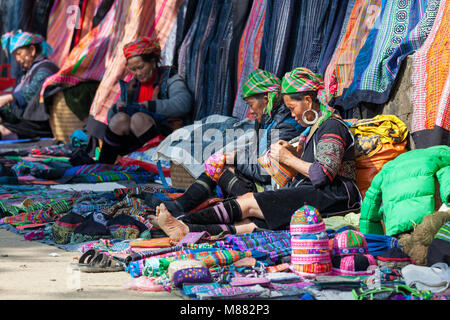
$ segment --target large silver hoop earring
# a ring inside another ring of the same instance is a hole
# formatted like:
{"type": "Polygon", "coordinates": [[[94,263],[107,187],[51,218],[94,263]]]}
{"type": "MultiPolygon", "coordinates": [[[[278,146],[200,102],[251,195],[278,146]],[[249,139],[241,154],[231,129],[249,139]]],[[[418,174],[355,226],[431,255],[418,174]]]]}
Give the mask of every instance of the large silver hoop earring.
{"type": "Polygon", "coordinates": [[[302,119],[304,123],[311,126],[315,124],[318,120],[319,116],[318,112],[313,109],[309,109],[304,112],[302,116],[302,119]],[[312,112],[314,115],[314,119],[311,121],[307,119],[306,115],[308,112],[312,112]]]}

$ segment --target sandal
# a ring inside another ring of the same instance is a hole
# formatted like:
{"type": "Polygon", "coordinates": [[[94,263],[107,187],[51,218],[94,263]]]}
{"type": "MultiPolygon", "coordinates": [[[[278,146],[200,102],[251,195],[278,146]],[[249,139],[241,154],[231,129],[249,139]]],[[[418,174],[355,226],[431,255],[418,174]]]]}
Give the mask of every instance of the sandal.
{"type": "Polygon", "coordinates": [[[125,264],[121,262],[116,259],[105,254],[98,254],[88,265],[80,266],[80,271],[87,273],[94,273],[115,272],[125,271],[125,264]]]}
{"type": "Polygon", "coordinates": [[[89,266],[90,264],[93,260],[99,253],[99,252],[93,249],[90,249],[83,254],[76,263],[71,263],[71,267],[74,269],[78,269],[81,267],[89,266]]]}

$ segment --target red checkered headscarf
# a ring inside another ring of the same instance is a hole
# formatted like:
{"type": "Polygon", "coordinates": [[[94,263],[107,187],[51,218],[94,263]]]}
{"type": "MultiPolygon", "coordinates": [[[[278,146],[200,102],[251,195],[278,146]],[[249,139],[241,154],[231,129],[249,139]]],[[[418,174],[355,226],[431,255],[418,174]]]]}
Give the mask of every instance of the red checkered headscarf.
{"type": "Polygon", "coordinates": [[[160,57],[161,52],[161,48],[157,42],[146,37],[139,37],[136,41],[129,43],[123,47],[123,51],[125,56],[127,60],[133,57],[143,55],[150,54],[152,53],[160,57]]]}

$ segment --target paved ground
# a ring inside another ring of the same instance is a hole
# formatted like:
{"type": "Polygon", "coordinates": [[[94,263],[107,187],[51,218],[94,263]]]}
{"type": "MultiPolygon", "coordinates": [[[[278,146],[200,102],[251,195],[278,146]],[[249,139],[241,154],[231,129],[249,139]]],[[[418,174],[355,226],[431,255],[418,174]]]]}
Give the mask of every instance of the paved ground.
{"type": "Polygon", "coordinates": [[[23,236],[18,235],[4,229],[0,229],[0,300],[136,300],[170,300],[179,299],[175,296],[167,293],[156,293],[140,292],[123,289],[122,285],[132,279],[127,272],[91,274],[71,271],[70,264],[74,258],[81,255],[77,252],[67,252],[56,247],[34,242],[25,241],[23,236]]]}

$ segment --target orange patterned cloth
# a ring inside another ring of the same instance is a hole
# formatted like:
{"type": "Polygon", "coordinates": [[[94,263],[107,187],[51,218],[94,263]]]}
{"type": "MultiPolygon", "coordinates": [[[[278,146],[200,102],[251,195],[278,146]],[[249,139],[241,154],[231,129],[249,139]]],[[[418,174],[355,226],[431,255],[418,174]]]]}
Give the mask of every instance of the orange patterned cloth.
{"type": "Polygon", "coordinates": [[[412,99],[414,114],[413,112],[412,133],[427,129],[431,130],[438,126],[446,130],[450,130],[450,44],[448,36],[450,32],[450,0],[443,0],[440,4],[438,12],[432,30],[421,48],[417,50],[413,57],[413,69],[412,75],[413,90],[412,99]]]}
{"type": "Polygon", "coordinates": [[[130,243],[130,247],[135,248],[156,248],[167,247],[171,247],[170,237],[164,237],[162,238],[158,238],[146,240],[139,240],[131,241],[130,243]]]}
{"type": "Polygon", "coordinates": [[[345,34],[340,41],[326,70],[324,78],[326,92],[330,95],[335,91],[334,95],[337,97],[342,95],[344,90],[349,87],[353,80],[356,57],[363,46],[376,19],[380,13],[382,0],[356,0],[347,25],[345,34]]]}

